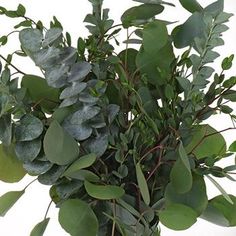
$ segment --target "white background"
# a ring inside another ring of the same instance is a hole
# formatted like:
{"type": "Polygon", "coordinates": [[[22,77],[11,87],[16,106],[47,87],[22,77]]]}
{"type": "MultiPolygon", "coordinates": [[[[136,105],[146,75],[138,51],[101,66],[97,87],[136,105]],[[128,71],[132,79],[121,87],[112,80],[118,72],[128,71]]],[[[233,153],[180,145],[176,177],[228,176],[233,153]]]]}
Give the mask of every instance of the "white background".
{"type": "MultiPolygon", "coordinates": [[[[91,9],[90,5],[87,0],[36,0],[32,1],[26,0],[1,0],[0,4],[5,7],[15,9],[20,2],[27,7],[27,15],[35,20],[42,19],[44,23],[48,25],[53,15],[56,15],[63,25],[65,30],[71,33],[75,45],[77,38],[80,36],[84,37],[87,33],[87,31],[82,23],[85,16],[91,9]]],[[[50,201],[48,192],[49,187],[40,185],[36,182],[28,188],[25,194],[8,214],[4,218],[0,218],[0,236],[28,236],[33,226],[43,219],[47,207],[50,201]]],[[[169,230],[162,226],[162,236],[230,236],[236,236],[236,227],[232,228],[222,228],[202,220],[199,220],[192,228],[185,231],[177,232],[169,230]]],[[[218,50],[222,54],[222,58],[236,52],[236,17],[232,17],[229,24],[230,30],[224,36],[226,46],[218,50]]],[[[110,13],[111,18],[115,19],[118,24],[120,16],[124,10],[130,7],[134,4],[131,0],[105,0],[105,6],[111,9],[110,13]]],[[[44,236],[67,236],[68,234],[61,229],[57,221],[57,210],[52,206],[49,212],[51,219],[44,236]]],[[[187,18],[190,13],[180,8],[177,0],[168,0],[176,4],[178,8],[168,8],[164,16],[169,21],[174,21],[178,20],[181,22],[187,18]]],[[[33,179],[29,177],[25,177],[20,183],[11,185],[0,182],[0,196],[7,191],[16,190],[20,190],[33,179]]],[[[222,117],[214,116],[210,121],[213,126],[220,130],[231,125],[230,120],[226,117],[222,117]]],[[[11,27],[16,21],[12,21],[1,16],[0,19],[0,36],[1,36],[11,31],[11,27]]],[[[32,72],[39,73],[29,61],[22,63],[22,59],[15,62],[18,66],[28,73],[32,72]]],[[[236,195],[236,184],[227,180],[223,180],[219,179],[219,183],[223,185],[227,192],[236,195]]],[[[225,0],[225,7],[227,12],[236,13],[236,4],[235,0],[225,0]]],[[[210,183],[207,182],[209,188],[208,192],[209,198],[219,194],[218,190],[210,183]]],[[[229,144],[236,139],[235,130],[224,134],[226,139],[229,144]]],[[[12,51],[17,48],[17,44],[12,38],[9,43],[8,51],[10,48],[12,51]]],[[[224,166],[228,164],[233,164],[233,158],[229,158],[220,163],[224,166]]],[[[204,6],[214,1],[206,0],[199,0],[204,6]]],[[[229,75],[236,75],[236,69],[234,66],[229,75]]],[[[0,48],[0,54],[6,55],[7,50],[0,48]]]]}

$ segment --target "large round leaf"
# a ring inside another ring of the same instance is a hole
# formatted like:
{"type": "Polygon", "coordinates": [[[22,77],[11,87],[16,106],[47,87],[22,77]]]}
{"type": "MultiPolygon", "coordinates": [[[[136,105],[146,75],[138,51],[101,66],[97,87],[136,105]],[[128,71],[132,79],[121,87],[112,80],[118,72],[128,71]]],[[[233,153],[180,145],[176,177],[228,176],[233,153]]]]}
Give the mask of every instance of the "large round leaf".
{"type": "Polygon", "coordinates": [[[224,137],[216,130],[210,126],[208,125],[199,125],[195,127],[194,127],[191,133],[189,134],[193,137],[192,138],[191,142],[186,146],[186,151],[189,152],[187,153],[192,152],[198,160],[199,159],[206,157],[213,156],[220,156],[226,153],[226,143],[224,137]]]}
{"type": "Polygon", "coordinates": [[[33,102],[38,103],[41,107],[45,109],[49,112],[58,105],[59,101],[59,95],[60,93],[58,89],[50,87],[47,83],[46,80],[38,76],[32,75],[25,75],[24,77],[23,75],[21,86],[27,89],[28,92],[33,102]]]}
{"type": "Polygon", "coordinates": [[[77,236],[96,236],[98,231],[98,221],[95,214],[94,213],[88,204],[80,200],[76,199],[72,199],[70,200],[64,201],[60,207],[59,216],[59,221],[61,225],[70,235],[77,236]]]}
{"type": "Polygon", "coordinates": [[[60,125],[55,119],[51,124],[46,133],[44,139],[43,143],[45,154],[48,160],[52,162],[53,163],[60,165],[65,165],[69,164],[75,160],[78,157],[79,153],[79,147],[77,143],[60,125]]]}
{"type": "Polygon", "coordinates": [[[87,181],[85,181],[85,188],[87,192],[91,197],[104,200],[116,199],[121,197],[123,196],[125,192],[124,189],[118,186],[104,185],[105,186],[100,185],[96,185],[91,183],[87,181]]]}
{"type": "Polygon", "coordinates": [[[225,198],[222,194],[210,200],[206,209],[204,212],[200,217],[215,224],[228,227],[229,226],[236,226],[236,197],[231,195],[229,195],[234,204],[230,204],[225,198]]]}
{"type": "Polygon", "coordinates": [[[177,193],[171,183],[167,185],[167,187],[165,191],[165,196],[166,204],[169,205],[174,203],[181,204],[188,206],[195,210],[198,214],[199,216],[206,209],[208,202],[208,200],[206,192],[206,187],[205,182],[203,177],[194,174],[193,179],[193,184],[191,189],[189,192],[182,194],[177,193]]]}
{"type": "Polygon", "coordinates": [[[159,215],[161,223],[167,227],[173,230],[183,230],[187,229],[193,225],[197,220],[197,213],[192,209],[191,208],[181,204],[172,204],[168,206],[162,211],[161,211],[159,215]]]}
{"type": "Polygon", "coordinates": [[[23,168],[22,165],[22,164],[17,158],[15,154],[13,146],[7,147],[0,145],[0,180],[8,183],[12,183],[20,181],[25,175],[26,173],[23,168]]]}

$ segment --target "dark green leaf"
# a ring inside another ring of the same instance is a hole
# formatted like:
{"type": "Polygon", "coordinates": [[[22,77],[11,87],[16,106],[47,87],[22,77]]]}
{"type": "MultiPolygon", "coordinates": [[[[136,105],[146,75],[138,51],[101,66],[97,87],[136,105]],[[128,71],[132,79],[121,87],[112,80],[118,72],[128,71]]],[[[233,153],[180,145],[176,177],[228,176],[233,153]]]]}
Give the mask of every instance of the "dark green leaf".
{"type": "Polygon", "coordinates": [[[25,163],[28,162],[32,161],[37,157],[41,150],[41,145],[42,147],[41,140],[39,139],[34,139],[36,140],[29,141],[17,142],[15,147],[15,151],[17,158],[21,161],[25,163]]]}
{"type": "Polygon", "coordinates": [[[11,144],[12,138],[12,126],[11,115],[7,114],[9,115],[4,115],[0,117],[0,141],[4,144],[2,145],[9,146],[11,144]]]}
{"type": "Polygon", "coordinates": [[[14,191],[6,193],[0,197],[0,216],[5,216],[5,215],[19,199],[24,193],[25,191],[23,190],[21,191],[14,191]]]}
{"type": "Polygon", "coordinates": [[[20,120],[19,125],[16,126],[15,131],[15,137],[17,141],[29,141],[33,140],[37,138],[42,134],[43,130],[43,124],[40,119],[30,114],[26,114],[28,115],[22,116],[24,117],[20,120]]]}
{"type": "Polygon", "coordinates": [[[179,0],[182,6],[187,10],[192,13],[197,12],[195,11],[200,12],[203,10],[203,9],[201,5],[195,0],[179,0]]]}
{"type": "Polygon", "coordinates": [[[164,7],[160,5],[156,4],[147,4],[149,5],[144,4],[142,5],[133,7],[129,9],[122,15],[121,20],[123,24],[124,27],[127,28],[134,25],[138,25],[140,24],[147,23],[148,20],[156,15],[161,13],[164,9],[164,7]]]}
{"type": "Polygon", "coordinates": [[[207,208],[205,211],[200,217],[204,219],[218,225],[227,227],[232,226],[236,226],[236,197],[231,195],[229,195],[230,199],[232,199],[233,203],[234,204],[229,203],[222,195],[220,195],[210,200],[207,208]]]}
{"type": "Polygon", "coordinates": [[[8,41],[8,37],[4,35],[5,36],[1,36],[0,38],[0,42],[2,46],[6,45],[8,41]]]}
{"type": "Polygon", "coordinates": [[[43,108],[50,112],[58,105],[59,101],[59,90],[51,87],[47,84],[46,80],[40,77],[33,75],[24,75],[22,79],[21,86],[25,88],[27,88],[28,92],[33,101],[34,102],[38,104],[43,108]]]}
{"type": "Polygon", "coordinates": [[[82,170],[79,170],[72,172],[66,174],[67,177],[71,177],[70,178],[79,180],[84,181],[86,180],[92,182],[98,182],[100,179],[97,175],[92,172],[88,170],[80,169],[82,170]]]}
{"type": "Polygon", "coordinates": [[[150,196],[148,187],[147,182],[144,175],[140,165],[138,162],[136,165],[136,176],[140,192],[145,203],[148,205],[150,204],[150,196]]]}
{"type": "Polygon", "coordinates": [[[47,218],[37,224],[33,229],[30,234],[30,236],[43,236],[44,233],[49,222],[50,218],[47,218]]]}
{"type": "Polygon", "coordinates": [[[162,211],[161,211],[159,215],[161,223],[167,227],[173,230],[183,230],[187,229],[193,225],[197,220],[197,213],[192,209],[191,208],[181,204],[172,204],[168,206],[162,211]]]}
{"type": "Polygon", "coordinates": [[[94,213],[88,204],[80,200],[76,199],[71,199],[62,203],[60,207],[59,214],[59,221],[62,227],[63,228],[71,235],[77,235],[96,236],[98,231],[98,221],[95,214],[94,213]]]}
{"type": "Polygon", "coordinates": [[[21,27],[31,27],[32,26],[32,22],[29,20],[25,20],[14,26],[15,29],[17,29],[21,27]]]}
{"type": "Polygon", "coordinates": [[[230,145],[228,150],[231,152],[236,152],[236,141],[235,141],[230,145]]]}
{"type": "Polygon", "coordinates": [[[0,147],[0,180],[8,183],[12,183],[20,181],[25,175],[26,174],[22,166],[22,164],[17,158],[15,154],[14,149],[12,146],[6,147],[1,144],[0,147]]]}
{"type": "Polygon", "coordinates": [[[19,4],[17,8],[17,11],[16,12],[18,16],[22,16],[23,17],[25,15],[26,11],[25,7],[21,4],[19,4]]]}
{"type": "Polygon", "coordinates": [[[35,161],[24,163],[23,166],[25,170],[26,170],[29,175],[39,175],[44,173],[48,171],[53,165],[52,163],[45,161],[33,160],[35,161]]]}
{"type": "Polygon", "coordinates": [[[44,151],[47,159],[49,160],[53,163],[55,163],[59,165],[64,165],[69,164],[74,161],[78,157],[79,153],[79,147],[76,141],[62,128],[58,122],[54,120],[51,124],[46,133],[43,141],[44,151]]]}
{"type": "Polygon", "coordinates": [[[187,192],[191,190],[192,186],[192,175],[189,160],[186,152],[181,142],[179,146],[178,151],[179,156],[177,160],[174,165],[170,174],[170,177],[172,185],[177,193],[182,194],[187,192]]]}
{"type": "Polygon", "coordinates": [[[90,196],[97,199],[106,200],[121,198],[125,193],[124,189],[118,186],[106,185],[96,185],[91,183],[87,181],[85,181],[84,185],[87,192],[90,196]]]}
{"type": "Polygon", "coordinates": [[[67,199],[72,195],[76,194],[81,188],[83,186],[83,182],[78,180],[73,180],[71,181],[63,182],[57,185],[56,186],[56,192],[60,199],[67,199]]]}

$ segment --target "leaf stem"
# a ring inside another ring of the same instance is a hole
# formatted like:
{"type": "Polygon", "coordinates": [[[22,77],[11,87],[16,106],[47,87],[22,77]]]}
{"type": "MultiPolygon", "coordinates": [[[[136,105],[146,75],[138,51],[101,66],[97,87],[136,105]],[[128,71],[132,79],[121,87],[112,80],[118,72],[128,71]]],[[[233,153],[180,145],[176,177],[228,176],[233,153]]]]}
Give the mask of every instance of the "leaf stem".
{"type": "Polygon", "coordinates": [[[51,200],[48,206],[45,214],[44,219],[46,219],[51,205],[53,201],[51,200]]]}
{"type": "Polygon", "coordinates": [[[37,180],[37,178],[33,180],[31,182],[25,186],[24,191],[33,183],[37,180]]]}

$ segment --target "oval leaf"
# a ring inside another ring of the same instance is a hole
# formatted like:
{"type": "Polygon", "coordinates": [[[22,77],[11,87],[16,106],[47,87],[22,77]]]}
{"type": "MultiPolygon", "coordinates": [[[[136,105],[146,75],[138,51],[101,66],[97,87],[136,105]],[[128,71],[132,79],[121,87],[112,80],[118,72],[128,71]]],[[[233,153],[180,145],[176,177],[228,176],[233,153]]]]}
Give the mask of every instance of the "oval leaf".
{"type": "Polygon", "coordinates": [[[182,6],[187,10],[192,13],[197,12],[195,11],[201,12],[203,9],[201,5],[195,0],[179,0],[182,6]]]}
{"type": "Polygon", "coordinates": [[[32,231],[31,230],[30,236],[43,236],[44,233],[49,222],[50,218],[47,218],[45,219],[36,225],[32,231]]]}
{"type": "Polygon", "coordinates": [[[98,221],[95,214],[94,213],[88,204],[80,200],[76,199],[72,199],[66,201],[61,204],[59,212],[59,221],[64,230],[71,235],[77,235],[96,236],[98,231],[98,221]]]}
{"type": "Polygon", "coordinates": [[[138,162],[136,165],[136,175],[139,188],[140,191],[143,199],[146,204],[149,205],[150,203],[150,196],[148,186],[145,178],[140,165],[138,162]]]}
{"type": "Polygon", "coordinates": [[[104,186],[100,185],[95,185],[87,181],[85,181],[85,188],[88,194],[92,197],[98,199],[105,200],[116,199],[122,197],[125,193],[124,189],[118,186],[114,186],[108,185],[104,186]]]}
{"type": "Polygon", "coordinates": [[[45,154],[48,160],[59,165],[64,165],[69,164],[75,160],[78,157],[79,153],[79,147],[77,143],[60,125],[55,119],[51,124],[46,133],[44,139],[43,143],[45,154]]]}
{"type": "Polygon", "coordinates": [[[5,216],[5,215],[11,208],[19,199],[24,193],[25,191],[23,190],[21,191],[14,191],[6,193],[0,197],[0,216],[5,216]]]}
{"type": "Polygon", "coordinates": [[[193,225],[197,220],[197,213],[192,209],[191,208],[181,204],[170,204],[165,210],[161,211],[159,215],[161,223],[167,227],[173,230],[183,230],[187,229],[193,225]]]}

